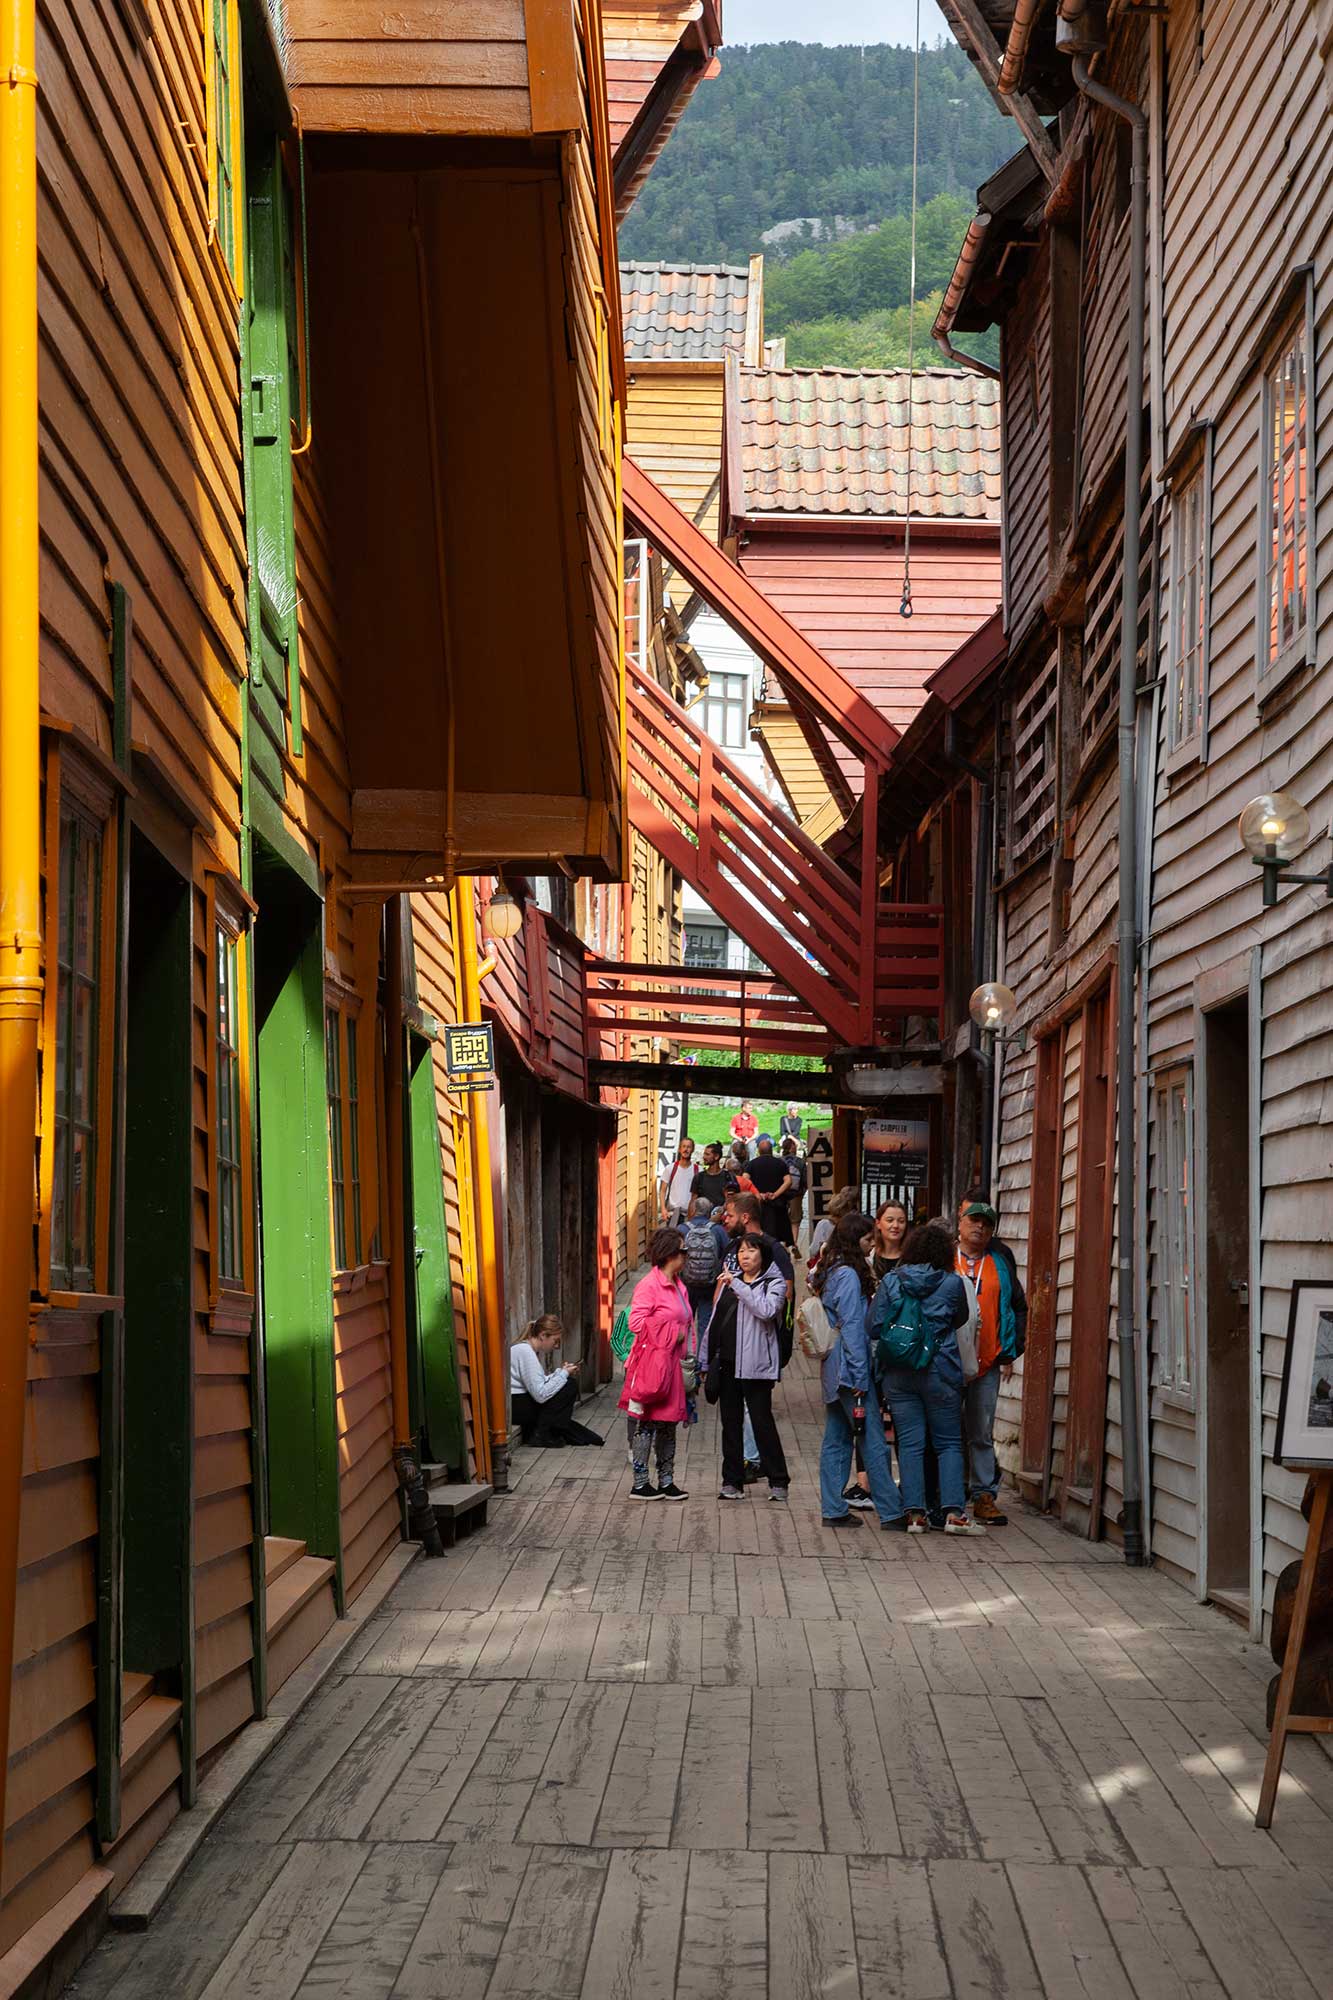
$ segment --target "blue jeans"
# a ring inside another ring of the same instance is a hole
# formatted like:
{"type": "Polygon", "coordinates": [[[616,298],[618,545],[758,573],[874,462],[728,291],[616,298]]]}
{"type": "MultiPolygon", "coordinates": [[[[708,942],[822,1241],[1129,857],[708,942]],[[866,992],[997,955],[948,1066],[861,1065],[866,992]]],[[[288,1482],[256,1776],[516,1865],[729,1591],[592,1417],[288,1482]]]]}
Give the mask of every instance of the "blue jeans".
{"type": "MultiPolygon", "coordinates": [[[[821,1513],[825,1519],[840,1518],[850,1512],[843,1496],[852,1465],[854,1441],[852,1414],[856,1392],[841,1386],[837,1401],[826,1404],[826,1421],[820,1456],[821,1513]]],[[[900,1518],[905,1508],[892,1474],[890,1458],[877,1401],[873,1389],[865,1393],[866,1423],[861,1443],[871,1496],[880,1520],[885,1522],[900,1518]]]]}
{"type": "Polygon", "coordinates": [[[974,1500],[983,1496],[996,1497],[999,1484],[999,1469],[993,1442],[993,1432],[1001,1380],[1001,1368],[998,1362],[967,1386],[964,1395],[964,1422],[968,1448],[969,1495],[974,1500]]]}
{"type": "Polygon", "coordinates": [[[687,1288],[694,1317],[697,1339],[701,1343],[706,1335],[713,1311],[714,1299],[714,1285],[687,1288]]]}
{"type": "Polygon", "coordinates": [[[903,1499],[907,1509],[925,1511],[924,1454],[927,1436],[935,1449],[939,1470],[940,1506],[946,1511],[962,1511],[964,1504],[962,1429],[963,1392],[956,1368],[945,1369],[938,1356],[926,1371],[892,1369],[886,1372],[883,1383],[893,1418],[903,1499]]]}

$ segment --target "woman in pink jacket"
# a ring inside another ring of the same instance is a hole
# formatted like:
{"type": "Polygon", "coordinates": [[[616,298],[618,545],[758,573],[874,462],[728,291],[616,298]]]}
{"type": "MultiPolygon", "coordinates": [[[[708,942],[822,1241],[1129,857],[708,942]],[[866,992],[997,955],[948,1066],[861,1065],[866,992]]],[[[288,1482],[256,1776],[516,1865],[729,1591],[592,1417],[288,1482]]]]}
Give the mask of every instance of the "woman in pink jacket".
{"type": "Polygon", "coordinates": [[[648,1244],[652,1268],[634,1290],[628,1322],[635,1338],[626,1363],[625,1386],[619,1404],[630,1416],[633,1475],[631,1498],[685,1500],[688,1496],[673,1480],[677,1427],[686,1415],[686,1395],[680,1362],[693,1329],[693,1312],[680,1274],[684,1261],[684,1239],[679,1229],[665,1228],[656,1231],[648,1244]],[[658,1484],[655,1489],[649,1479],[649,1454],[655,1445],[658,1484]]]}

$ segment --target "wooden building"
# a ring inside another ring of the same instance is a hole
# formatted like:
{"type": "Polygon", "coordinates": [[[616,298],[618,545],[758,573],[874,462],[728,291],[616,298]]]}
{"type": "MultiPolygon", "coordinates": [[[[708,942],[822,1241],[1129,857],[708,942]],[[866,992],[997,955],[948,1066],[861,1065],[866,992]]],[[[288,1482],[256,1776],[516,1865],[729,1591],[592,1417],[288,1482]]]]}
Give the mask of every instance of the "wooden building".
{"type": "MultiPolygon", "coordinates": [[[[925,681],[994,609],[999,597],[999,398],[985,377],[944,369],[886,371],[808,370],[750,366],[734,356],[727,364],[720,536],[743,570],[854,688],[872,702],[896,732],[906,727],[920,706],[925,681]]],[[[787,796],[824,840],[850,812],[861,790],[857,763],[797,697],[782,714],[782,689],[770,687],[761,722],[765,744],[787,796]],[[812,795],[810,759],[819,771],[831,807],[812,795]],[[791,719],[799,726],[806,753],[797,750],[791,719]]]]}
{"type": "Polygon", "coordinates": [[[3,778],[30,787],[41,837],[42,1005],[38,1102],[0,1104],[5,1134],[37,1133],[35,1161],[3,1184],[34,1192],[31,1273],[8,1272],[0,1336],[28,1370],[22,1457],[10,1455],[18,1567],[2,1580],[15,1669],[8,1684],[0,1981],[112,1905],[218,1756],[363,1589],[402,1534],[392,1447],[420,1434],[442,1468],[483,1474],[508,1407],[491,1270],[494,1212],[478,1099],[447,1095],[435,1023],[469,1017],[477,984],[444,883],[507,866],[617,877],[625,863],[619,472],[624,405],[606,80],[594,6],[476,7],[458,41],[423,41],[420,15],[287,8],[280,51],[266,9],[223,0],[206,14],[150,0],[146,7],[45,10],[37,94],[40,610],[41,774],[11,741],[3,778]],[[551,609],[539,652],[529,644],[533,600],[551,609]],[[414,924],[400,892],[435,883],[414,924]]]}
{"type": "MultiPolygon", "coordinates": [[[[1093,72],[1148,119],[1148,364],[1140,412],[1144,449],[1135,781],[1139,803],[1135,1055],[1137,1212],[1115,1214],[1116,690],[1126,414],[1126,303],[1133,217],[1127,122],[1076,93],[1040,20],[1020,79],[1055,126],[980,191],[980,211],[946,302],[945,338],[1000,324],[1005,418],[1005,627],[997,971],[1017,993],[1028,1046],[1004,1049],[997,1121],[1000,1225],[1026,1267],[1033,1310],[1021,1397],[1008,1404],[1008,1460],[1022,1487],[1083,1533],[1118,1533],[1124,1445],[1109,1295],[1116,1230],[1133,1227],[1145,1536],[1155,1562],[1260,1632],[1278,1572],[1301,1545],[1300,1478],[1274,1463],[1274,1430],[1292,1279],[1328,1275],[1329,1161],[1319,1105],[1330,1053],[1319,980],[1331,933],[1321,891],[1290,887],[1268,908],[1235,824],[1248,799],[1280,789],[1296,794],[1316,830],[1306,873],[1324,869],[1333,769],[1329,748],[1329,605],[1317,594],[1331,410],[1321,392],[1329,340],[1331,87],[1317,11],[1213,10],[1172,2],[1156,19],[1119,12],[1093,72]],[[1282,102],[1282,120],[1255,124],[1250,105],[1282,102]]],[[[1013,25],[1011,6],[958,27],[985,75],[1013,25]]]]}

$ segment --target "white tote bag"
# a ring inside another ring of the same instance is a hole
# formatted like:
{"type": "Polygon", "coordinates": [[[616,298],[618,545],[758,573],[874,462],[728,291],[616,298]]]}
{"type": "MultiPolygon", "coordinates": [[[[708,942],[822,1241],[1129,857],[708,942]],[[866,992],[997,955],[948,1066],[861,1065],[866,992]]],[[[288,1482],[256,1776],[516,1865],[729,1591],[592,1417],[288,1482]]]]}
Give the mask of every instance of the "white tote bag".
{"type": "Polygon", "coordinates": [[[972,1382],[979,1375],[978,1341],[979,1307],[976,1289],[970,1278],[960,1273],[961,1280],[966,1291],[969,1310],[968,1322],[955,1331],[960,1354],[965,1384],[972,1382]]]}

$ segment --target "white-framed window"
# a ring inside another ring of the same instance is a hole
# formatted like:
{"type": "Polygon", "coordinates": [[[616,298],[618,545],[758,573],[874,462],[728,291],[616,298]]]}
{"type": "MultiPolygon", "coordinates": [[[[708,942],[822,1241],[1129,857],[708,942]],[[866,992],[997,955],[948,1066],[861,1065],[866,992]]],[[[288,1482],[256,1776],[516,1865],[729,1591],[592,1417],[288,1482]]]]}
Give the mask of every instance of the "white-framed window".
{"type": "Polygon", "coordinates": [[[1161,1386],[1187,1393],[1193,1388],[1193,1325],[1192,1292],[1193,1269],[1192,1076],[1183,1070],[1160,1080],[1156,1091],[1155,1282],[1158,1299],[1157,1381],[1161,1386]]]}
{"type": "Polygon", "coordinates": [[[1197,745],[1203,733],[1209,647],[1211,433],[1204,458],[1196,471],[1172,495],[1172,578],[1169,623],[1168,691],[1168,750],[1173,752],[1187,745],[1197,745]]]}
{"type": "Polygon", "coordinates": [[[711,739],[722,747],[732,749],[745,747],[747,742],[750,702],[748,674],[711,672],[702,703],[702,726],[711,739]]]}
{"type": "Polygon", "coordinates": [[[1314,578],[1311,530],[1314,494],[1313,280],[1307,276],[1300,304],[1273,347],[1263,369],[1260,404],[1258,527],[1257,677],[1260,693],[1306,662],[1314,628],[1314,578]]]}

